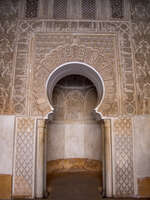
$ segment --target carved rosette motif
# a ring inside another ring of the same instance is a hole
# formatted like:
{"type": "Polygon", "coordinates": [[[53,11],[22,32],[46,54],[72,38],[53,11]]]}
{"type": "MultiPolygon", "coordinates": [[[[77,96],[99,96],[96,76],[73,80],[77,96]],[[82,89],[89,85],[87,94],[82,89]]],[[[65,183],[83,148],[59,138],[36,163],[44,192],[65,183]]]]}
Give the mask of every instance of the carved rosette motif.
{"type": "Polygon", "coordinates": [[[15,146],[14,166],[13,179],[13,196],[20,196],[31,197],[33,196],[34,186],[34,170],[35,154],[34,156],[35,148],[35,119],[33,118],[28,118],[18,117],[16,121],[16,127],[15,146]]]}
{"type": "Polygon", "coordinates": [[[132,119],[128,117],[120,117],[122,118],[114,119],[113,122],[113,155],[114,159],[113,162],[114,173],[113,177],[114,181],[114,195],[117,196],[132,196],[134,193],[134,176],[133,157],[133,145],[132,126],[132,119]]]}

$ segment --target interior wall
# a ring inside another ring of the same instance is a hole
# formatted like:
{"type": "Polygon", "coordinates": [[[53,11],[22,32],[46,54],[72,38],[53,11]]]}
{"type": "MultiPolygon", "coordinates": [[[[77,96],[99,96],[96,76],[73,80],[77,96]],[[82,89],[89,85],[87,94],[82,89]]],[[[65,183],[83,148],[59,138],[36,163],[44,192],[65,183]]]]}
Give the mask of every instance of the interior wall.
{"type": "MultiPolygon", "coordinates": [[[[102,159],[103,155],[102,148],[102,134],[100,125],[100,121],[96,121],[96,114],[97,116],[95,109],[100,100],[99,94],[103,93],[103,91],[98,92],[95,85],[90,78],[87,78],[87,70],[90,68],[82,64],[82,75],[78,75],[81,71],[81,63],[76,64],[76,73],[74,73],[72,68],[72,74],[64,76],[64,77],[57,81],[52,92],[49,87],[52,87],[53,81],[52,83],[53,78],[49,77],[49,83],[47,87],[48,96],[52,96],[51,103],[54,109],[50,116],[50,118],[47,129],[47,148],[46,152],[47,156],[47,188],[49,192],[51,185],[51,181],[59,175],[60,176],[67,174],[72,175],[74,172],[76,177],[79,173],[82,178],[86,174],[90,176],[95,180],[97,178],[99,181],[98,187],[102,188],[102,159]]],[[[70,64],[60,67],[61,71],[56,75],[58,77],[62,75],[67,67],[70,68],[70,64]]],[[[91,69],[92,73],[97,76],[96,72],[91,69]]],[[[100,82],[102,80],[99,78],[100,82]]]]}
{"type": "Polygon", "coordinates": [[[136,187],[136,191],[138,196],[149,197],[150,193],[150,189],[149,191],[150,185],[150,142],[150,117],[148,116],[137,116],[133,118],[134,122],[134,146],[135,164],[135,171],[136,187]]]}
{"type": "MultiPolygon", "coordinates": [[[[52,96],[51,102],[54,109],[51,115],[51,120],[48,125],[48,132],[47,136],[48,140],[47,147],[47,157],[48,161],[59,159],[76,158],[82,158],[93,159],[97,160],[102,161],[102,135],[100,127],[100,122],[96,122],[96,114],[95,110],[94,110],[99,102],[97,89],[90,79],[83,75],[86,70],[87,66],[85,64],[82,75],[72,74],[64,77],[57,82],[52,93],[47,95],[52,96]]],[[[62,71],[63,73],[64,66],[62,66],[62,71]]],[[[50,88],[47,88],[48,93],[50,88]]],[[[77,68],[79,64],[75,67],[77,68]]],[[[103,90],[103,88],[100,89],[103,90]]]]}
{"type": "Polygon", "coordinates": [[[78,122],[74,123],[59,123],[55,122],[57,123],[49,123],[48,128],[48,132],[47,157],[48,161],[59,159],[78,158],[85,158],[97,160],[101,160],[102,162],[102,153],[101,134],[100,125],[97,123],[85,123],[87,122],[82,123],[78,122]]]}
{"type": "MultiPolygon", "coordinates": [[[[46,15],[43,11],[39,12],[41,19],[35,18],[25,19],[17,14],[20,8],[17,0],[0,1],[0,35],[1,39],[0,50],[0,107],[1,119],[8,119],[7,130],[5,122],[0,123],[2,137],[0,144],[4,145],[4,136],[6,131],[11,145],[13,143],[12,132],[16,131],[12,126],[13,117],[7,115],[12,115],[26,117],[30,121],[33,116],[34,119],[39,117],[44,119],[47,114],[51,110],[46,96],[45,87],[47,78],[51,71],[60,65],[74,60],[87,63],[94,67],[103,77],[105,88],[105,97],[100,109],[100,111],[104,117],[112,119],[112,127],[117,127],[111,129],[112,133],[113,144],[112,148],[113,152],[113,194],[120,196],[150,196],[146,189],[149,188],[149,175],[148,171],[149,161],[149,154],[147,153],[149,141],[147,136],[149,131],[150,97],[149,91],[150,85],[149,73],[150,35],[150,16],[149,12],[150,4],[148,0],[138,0],[124,1],[125,17],[121,18],[112,18],[111,9],[108,9],[110,5],[110,1],[101,1],[105,8],[103,12],[99,13],[98,20],[71,20],[67,21],[67,19],[61,20],[49,19],[51,14],[46,15]],[[141,168],[140,158],[146,164],[141,168]],[[124,181],[128,183],[125,189],[121,181],[124,181]],[[120,147],[124,153],[123,157],[120,157],[120,147]],[[130,129],[132,119],[134,123],[134,128],[130,129]],[[145,136],[141,139],[140,129],[145,136]],[[124,119],[129,118],[128,123],[124,119]],[[125,174],[124,180],[122,174],[125,174]],[[126,175],[123,171],[127,171],[126,175]],[[142,185],[145,186],[142,190],[142,185]]],[[[10,163],[5,169],[1,161],[0,166],[3,172],[11,176],[10,163]]],[[[4,154],[1,154],[1,159],[5,161],[4,155],[8,153],[6,147],[3,148],[4,154]]],[[[26,175],[22,175],[20,182],[23,186],[26,175]]],[[[33,194],[34,187],[31,187],[30,194],[33,194]]],[[[27,122],[25,128],[27,130],[30,123],[27,122]]],[[[16,163],[22,160],[16,157],[16,163]]],[[[116,10],[121,10],[115,5],[116,10]]],[[[31,166],[33,166],[34,160],[33,158],[31,166]]],[[[28,168],[27,162],[24,168],[28,168]]],[[[102,9],[100,3],[98,8],[102,9]]],[[[7,162],[11,163],[11,159],[7,162]]]]}

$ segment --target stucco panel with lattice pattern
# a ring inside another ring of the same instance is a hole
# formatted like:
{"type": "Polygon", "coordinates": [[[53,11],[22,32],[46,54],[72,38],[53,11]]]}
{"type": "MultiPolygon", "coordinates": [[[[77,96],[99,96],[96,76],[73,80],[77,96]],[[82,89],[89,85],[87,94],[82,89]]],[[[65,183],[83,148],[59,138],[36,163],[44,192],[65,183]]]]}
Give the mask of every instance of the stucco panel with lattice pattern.
{"type": "Polygon", "coordinates": [[[30,197],[30,198],[34,196],[34,186],[35,166],[35,130],[36,122],[34,118],[21,117],[17,117],[16,120],[15,142],[14,162],[13,175],[13,196],[16,197],[30,197]]]}
{"type": "Polygon", "coordinates": [[[125,117],[120,117],[112,120],[112,135],[113,143],[112,147],[113,153],[113,191],[114,195],[119,197],[124,196],[133,196],[134,192],[134,171],[133,150],[133,127],[132,118],[123,116],[125,117]]]}

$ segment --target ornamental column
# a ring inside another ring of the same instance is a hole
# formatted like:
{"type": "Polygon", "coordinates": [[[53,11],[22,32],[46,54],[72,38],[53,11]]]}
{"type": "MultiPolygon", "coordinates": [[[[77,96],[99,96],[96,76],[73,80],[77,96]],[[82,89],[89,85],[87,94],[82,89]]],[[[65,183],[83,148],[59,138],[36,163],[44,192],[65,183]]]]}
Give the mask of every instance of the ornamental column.
{"type": "Polygon", "coordinates": [[[36,151],[37,149],[36,156],[36,175],[35,190],[35,194],[36,198],[43,198],[44,194],[44,168],[45,164],[44,162],[45,158],[44,154],[45,144],[45,120],[41,119],[38,119],[37,122],[37,147],[36,151]]]}

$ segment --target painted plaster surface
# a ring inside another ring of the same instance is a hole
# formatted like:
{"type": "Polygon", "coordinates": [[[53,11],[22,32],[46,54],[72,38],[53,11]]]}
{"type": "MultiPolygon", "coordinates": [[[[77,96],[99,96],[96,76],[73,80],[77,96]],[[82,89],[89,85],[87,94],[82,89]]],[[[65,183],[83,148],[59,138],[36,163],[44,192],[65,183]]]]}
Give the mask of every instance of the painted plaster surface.
{"type": "Polygon", "coordinates": [[[83,136],[84,130],[84,124],[67,124],[65,127],[65,157],[70,158],[68,157],[73,158],[78,158],[76,157],[80,158],[84,157],[84,134],[83,136]]]}
{"type": "Polygon", "coordinates": [[[57,123],[53,123],[49,124],[48,129],[48,142],[47,146],[48,150],[47,155],[47,159],[48,161],[57,159],[72,158],[86,158],[98,160],[101,160],[102,152],[101,147],[102,149],[101,142],[101,131],[99,126],[96,122],[86,123],[67,123],[60,123],[60,125],[57,121],[57,123]]]}
{"type": "Polygon", "coordinates": [[[65,125],[63,124],[49,124],[48,128],[47,143],[47,158],[48,162],[49,160],[53,160],[61,158],[65,158],[65,125]]]}
{"type": "Polygon", "coordinates": [[[136,176],[139,177],[150,177],[150,116],[138,116],[134,117],[134,148],[135,158],[136,176]]]}
{"type": "Polygon", "coordinates": [[[0,174],[12,174],[13,151],[14,135],[14,120],[15,120],[14,116],[0,116],[0,153],[0,174]]]}
{"type": "Polygon", "coordinates": [[[99,122],[97,123],[89,124],[84,126],[84,157],[91,159],[100,160],[102,161],[102,153],[103,155],[102,148],[102,135],[101,128],[99,124],[101,123],[99,122]]]}

